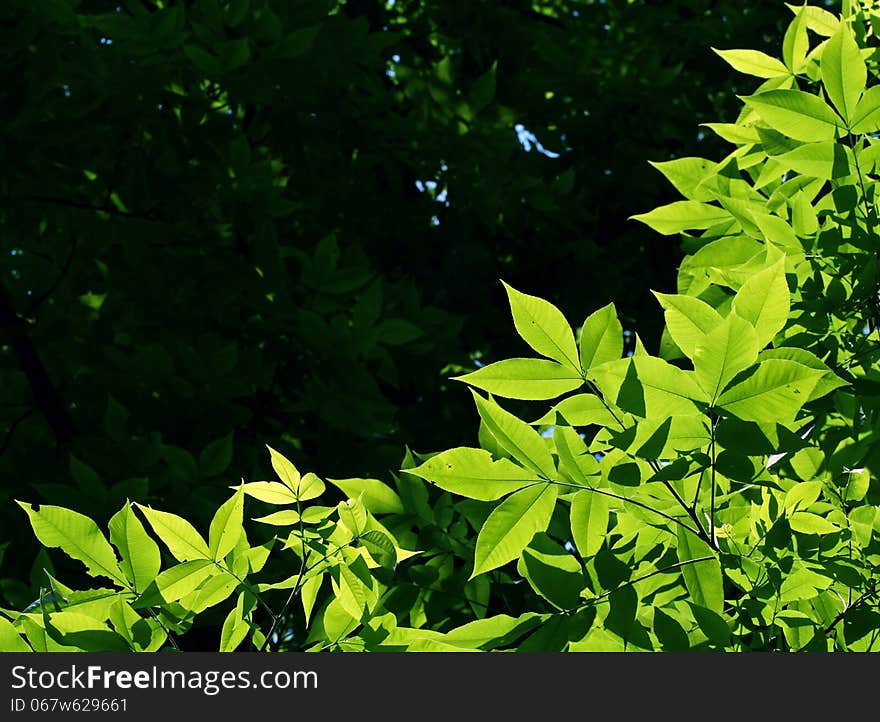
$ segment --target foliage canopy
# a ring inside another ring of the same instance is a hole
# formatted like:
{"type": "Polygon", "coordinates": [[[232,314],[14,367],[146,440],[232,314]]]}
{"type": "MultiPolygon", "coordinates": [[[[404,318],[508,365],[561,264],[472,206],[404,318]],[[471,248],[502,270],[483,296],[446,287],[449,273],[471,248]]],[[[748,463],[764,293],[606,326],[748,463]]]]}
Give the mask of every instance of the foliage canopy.
{"type": "MultiPolygon", "coordinates": [[[[202,524],[157,507],[124,500],[108,524],[109,538],[90,517],[62,506],[18,501],[42,545],[63,551],[103,586],[77,591],[50,574],[38,599],[24,610],[1,610],[0,647],[7,649],[184,649],[200,630],[213,632],[215,649],[344,650],[874,650],[880,633],[875,574],[878,557],[877,419],[878,275],[876,202],[880,100],[873,5],[846,2],[839,16],[817,7],[792,7],[779,58],[756,50],[716,50],[735,70],[761,81],[753,91],[739,94],[741,109],[734,122],[706,124],[729,148],[720,161],[690,155],[654,163],[681,198],[633,217],[661,235],[681,236],[685,256],[678,269],[675,293],[655,293],[664,324],[655,355],[637,334],[628,345],[616,305],[603,305],[573,326],[555,304],[505,284],[520,356],[461,369],[455,380],[470,388],[479,420],[479,446],[457,445],[435,454],[408,454],[389,478],[326,479],[300,471],[287,454],[267,450],[275,479],[239,483],[202,524]]],[[[228,455],[221,443],[203,450],[205,467],[228,455]]],[[[90,468],[76,462],[81,484],[97,483],[90,468]]]]}

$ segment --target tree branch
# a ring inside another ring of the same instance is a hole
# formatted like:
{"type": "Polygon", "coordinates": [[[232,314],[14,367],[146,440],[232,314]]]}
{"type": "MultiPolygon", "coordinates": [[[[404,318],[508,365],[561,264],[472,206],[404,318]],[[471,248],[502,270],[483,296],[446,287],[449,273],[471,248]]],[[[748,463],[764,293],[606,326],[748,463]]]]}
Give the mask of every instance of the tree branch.
{"type": "Polygon", "coordinates": [[[64,445],[73,437],[75,429],[73,422],[46,369],[28,333],[27,327],[14,308],[13,300],[4,284],[0,283],[0,331],[7,336],[14,354],[27,379],[37,408],[51,427],[59,445],[64,445]]]}
{"type": "Polygon", "coordinates": [[[0,201],[11,204],[22,203],[31,203],[53,205],[98,213],[104,213],[115,216],[158,223],[169,223],[173,222],[156,216],[152,210],[146,212],[124,211],[109,205],[99,205],[87,202],[39,195],[28,195],[19,197],[0,197],[0,201]]]}

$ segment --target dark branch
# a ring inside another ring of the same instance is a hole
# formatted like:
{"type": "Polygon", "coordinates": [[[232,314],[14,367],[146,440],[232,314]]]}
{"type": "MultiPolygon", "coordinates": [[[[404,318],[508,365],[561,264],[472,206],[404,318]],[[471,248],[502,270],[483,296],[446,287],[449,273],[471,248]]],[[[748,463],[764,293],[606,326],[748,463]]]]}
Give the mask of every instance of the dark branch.
{"type": "Polygon", "coordinates": [[[145,212],[123,211],[111,205],[98,205],[86,202],[54,197],[33,195],[18,197],[1,197],[0,201],[13,204],[18,203],[32,203],[52,205],[98,213],[104,213],[115,216],[160,223],[168,223],[173,222],[156,216],[152,210],[145,212]]]}
{"type": "Polygon", "coordinates": [[[0,283],[0,332],[7,336],[13,352],[29,383],[36,407],[50,425],[59,444],[63,445],[74,436],[74,426],[72,420],[47,371],[29,335],[27,326],[17,313],[10,295],[4,284],[0,283]]]}

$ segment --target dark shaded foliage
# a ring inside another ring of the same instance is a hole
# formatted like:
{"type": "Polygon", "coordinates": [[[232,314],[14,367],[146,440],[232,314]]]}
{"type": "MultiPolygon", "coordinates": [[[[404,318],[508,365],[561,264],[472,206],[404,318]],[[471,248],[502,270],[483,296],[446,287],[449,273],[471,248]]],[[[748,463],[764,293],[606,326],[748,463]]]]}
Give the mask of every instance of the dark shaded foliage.
{"type": "Polygon", "coordinates": [[[788,15],[783,5],[750,1],[468,2],[285,1],[11,0],[0,7],[1,106],[0,183],[0,543],[9,543],[0,575],[7,604],[28,603],[25,580],[37,549],[10,498],[36,496],[106,520],[127,496],[206,516],[226,493],[226,482],[266,474],[263,443],[270,440],[303,466],[333,477],[366,475],[397,467],[405,445],[424,450],[474,440],[470,399],[444,380],[454,372],[517,353],[498,277],[551,299],[569,314],[616,299],[622,316],[654,347],[663,322],[646,289],[672,289],[679,249],[626,217],[675,198],[647,161],[692,155],[720,158],[718,140],[693,133],[697,123],[735,115],[729,70],[707,47],[732,47],[747,37],[751,47],[775,48],[788,15]]]}

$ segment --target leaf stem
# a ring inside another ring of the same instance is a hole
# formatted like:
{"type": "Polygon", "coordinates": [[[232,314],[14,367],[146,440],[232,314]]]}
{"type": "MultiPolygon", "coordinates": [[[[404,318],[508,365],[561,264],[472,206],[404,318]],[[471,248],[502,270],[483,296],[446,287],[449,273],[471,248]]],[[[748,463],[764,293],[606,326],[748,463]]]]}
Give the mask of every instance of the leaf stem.
{"type": "Polygon", "coordinates": [[[711,427],[710,448],[711,477],[710,482],[711,486],[710,499],[709,531],[710,541],[710,545],[717,549],[715,537],[715,514],[716,492],[716,429],[718,421],[716,416],[712,421],[711,427]]]}
{"type": "MultiPolygon", "coordinates": [[[[669,481],[664,481],[663,483],[672,496],[687,514],[693,522],[696,528],[692,530],[688,525],[683,525],[699,537],[708,543],[711,547],[717,551],[717,546],[714,542],[714,538],[708,535],[694,509],[691,509],[687,503],[672,485],[669,481]]],[[[603,395],[594,382],[584,376],[584,379],[589,389],[598,397],[605,408],[611,415],[623,431],[624,428],[623,423],[605,399],[603,395]]],[[[661,468],[656,460],[651,459],[647,461],[655,473],[659,473],[661,468]]],[[[681,523],[678,519],[676,523],[681,523]]]]}
{"type": "Polygon", "coordinates": [[[713,554],[678,562],[662,568],[661,568],[642,576],[624,583],[612,590],[603,593],[594,598],[586,601],[580,608],[597,602],[639,582],[660,574],[691,564],[706,561],[710,561],[716,558],[713,554]]]}
{"type": "MultiPolygon", "coordinates": [[[[824,636],[830,634],[845,617],[848,612],[856,608],[868,599],[872,597],[876,596],[877,592],[873,589],[863,593],[854,601],[843,609],[820,633],[824,636]]],[[[805,651],[807,644],[795,651],[805,651]]]]}
{"type": "Polygon", "coordinates": [[[680,519],[657,509],[645,503],[602,489],[586,485],[574,484],[566,482],[550,481],[553,483],[562,486],[584,490],[592,491],[642,508],[677,524],[699,537],[699,531],[684,522],[680,519]]]}
{"type": "MultiPolygon", "coordinates": [[[[306,571],[306,566],[308,557],[306,553],[304,528],[302,518],[302,512],[301,503],[298,493],[296,501],[301,542],[301,562],[298,576],[292,589],[280,611],[274,616],[268,632],[259,650],[261,652],[265,651],[267,647],[270,643],[280,621],[284,616],[295,598],[300,589],[303,582],[306,571]]],[[[277,644],[272,646],[277,649],[277,644]]]]}

